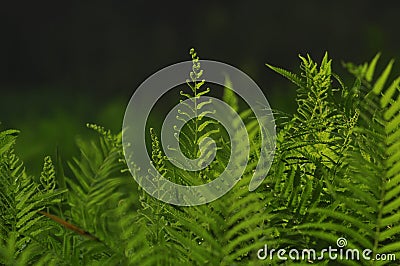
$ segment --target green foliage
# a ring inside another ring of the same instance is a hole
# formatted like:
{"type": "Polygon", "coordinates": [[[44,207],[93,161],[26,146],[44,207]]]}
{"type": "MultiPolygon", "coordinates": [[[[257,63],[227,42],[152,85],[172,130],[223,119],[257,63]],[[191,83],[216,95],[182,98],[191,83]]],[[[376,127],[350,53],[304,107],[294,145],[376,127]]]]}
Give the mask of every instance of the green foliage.
{"type": "Polygon", "coordinates": [[[14,130],[5,130],[7,131],[0,132],[0,156],[4,153],[8,151],[15,142],[17,136],[19,132],[20,131],[14,130]]]}
{"type": "MultiPolygon", "coordinates": [[[[400,77],[389,82],[393,61],[375,78],[379,54],[370,62],[359,66],[348,63],[344,65],[355,77],[354,83],[348,86],[332,71],[331,62],[326,53],[319,65],[309,57],[301,57],[300,75],[269,65],[270,69],[285,77],[297,86],[297,111],[294,115],[275,114],[278,129],[275,159],[263,184],[252,193],[247,190],[261,150],[258,124],[250,109],[242,110],[234,93],[230,89],[233,85],[227,76],[223,99],[238,113],[245,123],[251,145],[249,161],[241,180],[223,197],[207,204],[189,207],[174,206],[155,199],[139,188],[130,175],[122,152],[121,133],[114,134],[97,125],[87,125],[99,134],[99,139],[91,141],[77,140],[80,154],[68,164],[72,174],[65,177],[59,157],[53,165],[51,157],[45,157],[43,171],[39,177],[29,176],[13,150],[18,131],[10,130],[0,132],[0,264],[13,265],[257,265],[280,265],[305,264],[310,261],[282,261],[276,257],[260,262],[256,252],[266,244],[271,249],[315,249],[317,253],[328,246],[337,247],[336,241],[340,236],[348,240],[347,248],[371,249],[371,257],[381,253],[394,254],[400,259],[400,102],[400,77]]],[[[211,181],[223,171],[231,155],[231,140],[222,126],[216,121],[206,117],[203,108],[210,102],[198,102],[199,96],[208,94],[209,90],[201,79],[203,73],[196,52],[191,50],[193,66],[188,83],[188,91],[179,94],[190,103],[176,117],[186,123],[180,132],[175,132],[184,154],[189,158],[197,158],[212,147],[208,144],[200,151],[199,144],[207,137],[213,137],[217,148],[216,159],[204,169],[192,172],[184,171],[172,164],[174,157],[166,157],[161,147],[157,132],[151,128],[151,158],[157,171],[175,183],[195,185],[211,181]]],[[[395,261],[331,260],[325,255],[324,259],[310,262],[319,265],[397,265],[395,261]]]]}
{"type": "Polygon", "coordinates": [[[22,163],[14,153],[12,148],[15,138],[16,131],[8,130],[0,134],[0,142],[5,144],[2,148],[2,153],[0,159],[0,181],[2,185],[0,189],[0,228],[1,252],[0,263],[5,264],[11,264],[16,263],[24,264],[24,261],[39,259],[50,248],[50,242],[55,229],[51,222],[50,222],[42,216],[38,215],[38,211],[49,209],[61,201],[60,195],[66,191],[57,189],[52,185],[47,184],[54,184],[54,171],[50,160],[46,160],[42,175],[46,181],[46,186],[39,183],[31,176],[27,175],[22,163]]]}
{"type": "MultiPolygon", "coordinates": [[[[351,247],[359,249],[371,249],[373,255],[383,253],[394,253],[398,258],[400,250],[399,234],[400,224],[399,210],[400,206],[400,192],[399,188],[400,178],[400,156],[399,141],[400,125],[399,114],[387,112],[392,109],[399,109],[400,102],[394,98],[400,91],[398,77],[388,88],[384,88],[394,61],[391,61],[375,82],[371,84],[375,69],[377,57],[369,64],[364,64],[357,78],[364,80],[368,86],[372,88],[372,93],[368,92],[359,106],[360,120],[352,133],[353,143],[349,149],[344,152],[344,160],[335,173],[333,182],[325,182],[337,204],[332,205],[325,209],[317,208],[310,209],[310,213],[317,214],[321,216],[318,222],[305,223],[297,227],[304,234],[309,234],[315,237],[327,239],[343,235],[352,240],[351,247]]],[[[386,262],[376,262],[378,266],[386,262]]],[[[334,175],[327,172],[325,176],[334,175]]],[[[362,265],[369,265],[364,261],[362,265]]]]}

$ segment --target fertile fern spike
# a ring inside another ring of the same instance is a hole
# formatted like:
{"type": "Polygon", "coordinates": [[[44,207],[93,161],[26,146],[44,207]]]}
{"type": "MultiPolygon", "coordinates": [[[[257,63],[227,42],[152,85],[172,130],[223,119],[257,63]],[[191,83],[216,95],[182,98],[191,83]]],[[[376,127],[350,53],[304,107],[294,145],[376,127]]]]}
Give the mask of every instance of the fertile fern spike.
{"type": "MultiPolygon", "coordinates": [[[[144,194],[141,200],[143,208],[139,212],[142,217],[140,220],[145,222],[147,230],[147,240],[153,248],[155,253],[160,252],[170,254],[169,258],[158,259],[158,264],[163,265],[165,264],[169,265],[176,264],[179,257],[181,262],[191,261],[187,254],[188,243],[192,243],[193,235],[187,227],[187,220],[191,217],[197,217],[196,210],[189,208],[183,208],[183,209],[166,204],[144,194]],[[190,212],[186,214],[186,210],[190,212]]],[[[203,90],[204,81],[198,81],[201,77],[202,73],[197,55],[192,49],[191,51],[193,65],[189,80],[187,82],[190,89],[190,93],[180,92],[181,95],[190,100],[190,103],[185,103],[177,115],[177,119],[181,119],[186,124],[180,132],[176,131],[176,135],[179,139],[183,152],[187,157],[196,158],[200,155],[199,144],[204,137],[213,134],[216,136],[218,130],[209,128],[216,123],[205,118],[202,112],[202,106],[207,103],[203,102],[199,102],[199,97],[209,92],[209,89],[203,90]],[[194,117],[191,121],[186,117],[194,117]]],[[[213,172],[209,172],[206,170],[202,172],[192,172],[184,171],[173,165],[169,162],[175,159],[173,157],[165,158],[161,151],[160,144],[154,130],[151,129],[150,133],[152,141],[152,160],[159,173],[180,184],[199,184],[204,176],[210,177],[213,172]]],[[[193,256],[200,259],[197,255],[197,251],[193,251],[193,256]]],[[[192,226],[200,228],[195,221],[192,226]]],[[[193,242],[193,245],[198,246],[197,242],[193,242]]],[[[204,206],[209,213],[208,206],[204,206]]]]}
{"type": "MultiPolygon", "coordinates": [[[[201,106],[207,104],[206,102],[199,102],[199,97],[207,94],[211,90],[208,88],[203,91],[204,80],[199,80],[203,73],[197,54],[193,48],[190,51],[192,59],[192,70],[190,73],[190,80],[186,81],[187,85],[191,88],[192,94],[186,94],[182,92],[180,94],[186,97],[192,101],[192,105],[184,104],[188,107],[188,111],[192,111],[194,113],[190,114],[181,111],[177,118],[186,120],[184,116],[194,116],[193,123],[187,123],[187,127],[191,132],[177,132],[183,136],[187,136],[187,140],[191,140],[187,143],[182,143],[184,148],[188,144],[187,150],[189,155],[195,158],[198,157],[200,150],[199,152],[198,146],[200,142],[201,138],[200,129],[205,129],[206,124],[212,123],[210,120],[204,119],[204,115],[201,111],[201,106]],[[190,142],[195,143],[190,146],[190,142]]],[[[206,130],[205,130],[205,132],[211,132],[206,130]]]]}
{"type": "MultiPolygon", "coordinates": [[[[180,93],[187,101],[181,101],[182,106],[178,111],[176,118],[185,124],[181,130],[174,126],[174,136],[178,139],[183,155],[190,159],[199,158],[201,154],[206,155],[202,158],[207,161],[212,154],[210,151],[213,142],[201,143],[207,137],[213,138],[217,143],[217,150],[221,150],[222,143],[217,139],[220,136],[221,128],[216,121],[205,116],[211,111],[204,108],[212,102],[199,99],[203,96],[210,92],[210,88],[204,89],[204,85],[205,81],[201,79],[203,72],[201,68],[199,57],[195,51],[191,48],[190,52],[192,59],[192,70],[189,75],[190,79],[187,79],[186,82],[190,89],[189,93],[182,91],[180,93]],[[199,150],[200,146],[204,150],[199,150]]],[[[215,160],[210,166],[203,171],[191,172],[181,170],[182,167],[175,167],[173,171],[173,179],[185,185],[199,185],[205,181],[210,181],[216,177],[207,172],[211,167],[216,166],[215,160]]],[[[167,159],[177,165],[181,165],[174,158],[178,156],[171,156],[167,159]]],[[[171,154],[180,152],[170,148],[171,154]]],[[[198,161],[202,167],[203,161],[198,161]]],[[[218,163],[225,164],[224,160],[218,163]]]]}
{"type": "Polygon", "coordinates": [[[55,176],[55,169],[50,156],[46,156],[44,159],[44,163],[43,170],[40,177],[40,181],[43,187],[46,191],[52,191],[54,190],[56,185],[55,176]]]}

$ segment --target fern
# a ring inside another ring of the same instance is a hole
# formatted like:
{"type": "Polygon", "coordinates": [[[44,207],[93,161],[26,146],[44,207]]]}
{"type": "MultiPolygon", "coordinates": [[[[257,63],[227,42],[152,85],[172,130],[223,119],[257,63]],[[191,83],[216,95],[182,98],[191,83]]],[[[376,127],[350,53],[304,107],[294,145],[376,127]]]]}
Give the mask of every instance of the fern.
{"type": "MultiPolygon", "coordinates": [[[[365,95],[360,107],[360,121],[352,133],[352,148],[345,152],[344,162],[336,174],[333,184],[326,182],[336,201],[327,209],[315,208],[311,209],[309,213],[321,215],[321,219],[317,222],[304,224],[297,227],[303,233],[327,240],[331,240],[343,235],[352,240],[349,246],[359,249],[371,249],[373,253],[372,257],[381,253],[392,253],[399,257],[400,245],[398,241],[400,224],[399,210],[400,206],[399,195],[399,161],[400,155],[398,147],[400,121],[395,114],[386,115],[391,108],[399,108],[400,102],[394,99],[395,95],[399,93],[399,81],[398,77],[386,90],[384,86],[388,78],[393,62],[390,63],[371,87],[372,92],[365,95]]],[[[375,58],[371,63],[362,65],[363,71],[356,76],[368,82],[372,80],[377,59],[375,58]]],[[[359,261],[364,265],[382,265],[392,263],[389,261],[359,261]]],[[[329,173],[324,173],[329,177],[329,173]]]]}
{"type": "MultiPolygon", "coordinates": [[[[332,70],[331,61],[326,53],[319,65],[309,56],[300,56],[300,75],[269,65],[271,69],[287,78],[297,86],[297,111],[292,116],[275,111],[278,130],[275,159],[264,182],[253,192],[248,192],[248,184],[252,180],[262,149],[259,126],[251,110],[242,107],[235,93],[229,89],[235,86],[227,76],[223,98],[238,114],[245,125],[249,140],[250,152],[246,167],[237,184],[221,198],[206,204],[188,207],[170,205],[156,199],[138,187],[130,175],[122,151],[121,136],[92,123],[87,126],[98,133],[99,139],[90,141],[78,140],[79,156],[68,163],[71,173],[65,176],[59,154],[54,161],[48,156],[44,158],[43,170],[39,178],[28,175],[13,148],[18,134],[17,130],[7,130],[0,133],[0,264],[11,265],[257,265],[264,263],[270,265],[302,265],[312,263],[318,265],[397,265],[394,261],[339,260],[331,261],[326,257],[321,261],[283,261],[276,258],[260,262],[256,252],[266,244],[276,249],[310,249],[321,250],[329,245],[335,247],[338,237],[345,237],[348,241],[347,248],[372,249],[372,254],[391,253],[400,258],[400,194],[400,114],[400,76],[389,83],[389,77],[394,65],[392,60],[375,79],[380,54],[370,62],[359,66],[348,63],[344,65],[355,77],[354,83],[348,86],[332,70]]],[[[245,161],[247,154],[231,149],[232,143],[240,143],[245,136],[239,135],[232,139],[222,125],[207,116],[207,112],[222,112],[209,101],[201,101],[199,96],[207,96],[210,90],[201,79],[203,74],[197,53],[192,48],[190,52],[193,68],[189,74],[188,91],[180,91],[183,105],[177,113],[177,121],[185,124],[180,130],[176,127],[174,132],[181,149],[188,160],[203,156],[196,166],[203,169],[196,171],[186,171],[179,168],[178,150],[168,150],[169,156],[162,150],[157,132],[150,128],[152,163],[158,172],[173,182],[186,185],[197,185],[212,181],[223,172],[232,156],[237,159],[233,172],[245,161]],[[211,158],[213,146],[207,137],[214,139],[217,150],[214,160],[205,168],[201,166],[211,158]]],[[[231,116],[232,127],[239,127],[239,118],[231,116]]],[[[149,175],[156,178],[156,174],[150,171],[149,175]]],[[[162,187],[155,193],[163,193],[162,187]]]]}
{"type": "MultiPolygon", "coordinates": [[[[211,148],[210,143],[202,143],[204,139],[216,137],[217,141],[218,158],[222,152],[222,139],[217,139],[223,136],[217,122],[205,116],[211,111],[204,107],[212,102],[206,101],[200,101],[200,96],[206,96],[211,89],[204,87],[205,80],[200,80],[203,74],[197,54],[192,48],[190,52],[192,58],[193,66],[190,75],[190,79],[187,80],[187,84],[190,89],[189,93],[182,91],[179,93],[185,98],[181,101],[183,109],[178,110],[177,119],[183,121],[185,124],[182,130],[174,132],[179,139],[179,144],[182,150],[182,153],[190,159],[197,159],[201,154],[205,155],[202,162],[200,161],[196,167],[200,166],[205,161],[209,161],[211,154],[207,152],[211,148]],[[201,144],[205,144],[203,150],[198,149],[201,144]],[[193,120],[189,118],[194,117],[193,120]],[[183,101],[187,99],[188,101],[183,101]]],[[[197,171],[190,173],[186,171],[182,171],[178,168],[174,168],[174,180],[180,180],[184,184],[196,185],[213,180],[218,174],[218,170],[205,172],[197,171]]],[[[208,171],[211,167],[218,168],[215,163],[208,168],[208,171]]],[[[220,164],[226,164],[226,160],[220,160],[220,164]]],[[[176,154],[172,153],[171,160],[174,160],[176,154]]],[[[175,126],[173,130],[179,130],[175,126]]],[[[225,152],[231,152],[229,150],[225,152]]]]}
{"type": "MultiPolygon", "coordinates": [[[[0,238],[3,245],[2,252],[4,256],[0,257],[0,263],[7,264],[13,260],[20,261],[24,261],[33,257],[37,259],[41,257],[45,251],[51,248],[48,244],[48,237],[47,232],[52,230],[51,224],[42,216],[37,213],[38,211],[50,208],[60,201],[60,195],[66,191],[58,190],[53,186],[42,187],[34,178],[26,173],[23,164],[15,154],[12,147],[14,143],[16,131],[6,131],[1,133],[1,142],[5,145],[1,147],[2,153],[0,156],[0,181],[2,185],[0,191],[0,238]],[[32,250],[36,250],[33,254],[32,250]]],[[[54,176],[51,175],[52,171],[52,166],[49,160],[45,165],[42,175],[47,177],[47,182],[50,184],[54,182],[54,176]]]]}
{"type": "MultiPolygon", "coordinates": [[[[295,225],[303,223],[311,218],[307,211],[313,206],[327,206],[331,204],[332,200],[323,181],[323,172],[333,173],[341,163],[343,153],[349,146],[349,134],[354,126],[354,121],[358,116],[350,117],[354,113],[346,114],[345,108],[335,103],[333,94],[339,89],[332,86],[334,75],[331,70],[331,61],[326,53],[319,67],[309,56],[307,58],[300,56],[302,74],[298,76],[288,71],[267,65],[272,69],[292,81],[295,76],[298,89],[298,94],[297,98],[298,106],[297,112],[286,122],[282,124],[277,137],[277,149],[275,162],[270,172],[274,179],[270,185],[277,200],[273,205],[280,206],[279,213],[284,213],[291,218],[283,226],[290,229],[295,225]]],[[[298,245],[304,245],[304,239],[298,238],[298,245]]],[[[346,87],[342,85],[340,89],[346,91],[346,87]]]]}
{"type": "Polygon", "coordinates": [[[8,130],[0,132],[0,156],[2,156],[2,154],[8,151],[15,143],[15,141],[19,132],[20,131],[14,130],[8,130]]]}

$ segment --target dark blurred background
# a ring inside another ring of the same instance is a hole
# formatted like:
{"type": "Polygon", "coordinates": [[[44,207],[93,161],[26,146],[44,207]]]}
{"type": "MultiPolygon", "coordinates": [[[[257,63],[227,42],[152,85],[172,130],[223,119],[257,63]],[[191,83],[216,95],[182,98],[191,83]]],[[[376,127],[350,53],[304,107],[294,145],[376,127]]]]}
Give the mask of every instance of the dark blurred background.
{"type": "Polygon", "coordinates": [[[381,51],[385,60],[400,57],[400,39],[398,18],[400,2],[356,1],[213,1],[108,1],[91,1],[3,1],[0,7],[0,113],[1,129],[16,128],[22,131],[16,148],[32,171],[40,172],[42,157],[47,154],[54,155],[56,147],[67,160],[76,152],[74,142],[77,136],[85,136],[89,133],[85,126],[86,122],[94,122],[116,131],[120,130],[125,107],[135,89],[143,80],[156,71],[170,64],[190,59],[189,48],[195,47],[201,58],[222,61],[242,69],[254,79],[264,90],[273,108],[291,112],[295,107],[293,85],[266,68],[265,62],[297,71],[299,65],[298,54],[309,54],[318,62],[326,50],[334,60],[335,72],[344,73],[341,67],[341,61],[365,62],[381,51]]]}

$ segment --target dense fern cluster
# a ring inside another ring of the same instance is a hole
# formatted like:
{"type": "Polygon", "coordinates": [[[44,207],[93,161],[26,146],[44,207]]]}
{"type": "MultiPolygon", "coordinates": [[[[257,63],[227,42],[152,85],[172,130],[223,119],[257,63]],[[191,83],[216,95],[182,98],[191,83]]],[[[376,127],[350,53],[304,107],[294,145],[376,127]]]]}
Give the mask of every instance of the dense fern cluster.
{"type": "MultiPolygon", "coordinates": [[[[301,57],[300,75],[268,65],[271,69],[289,79],[298,88],[296,113],[292,115],[275,112],[278,129],[275,160],[263,184],[252,193],[247,190],[260,152],[259,127],[250,110],[241,110],[235,94],[228,88],[234,85],[228,79],[223,98],[240,116],[245,123],[249,136],[251,152],[247,168],[238,184],[222,198],[204,205],[184,207],[167,204],[152,197],[138,187],[128,171],[122,150],[121,133],[116,135],[96,125],[87,126],[99,133],[99,139],[91,142],[77,141],[81,153],[68,164],[73,175],[65,177],[60,158],[45,157],[42,174],[38,178],[28,175],[13,149],[19,131],[7,130],[0,133],[0,264],[9,265],[258,265],[262,263],[270,265],[314,264],[321,265],[398,265],[400,253],[400,77],[389,83],[393,61],[374,79],[379,55],[370,62],[359,66],[350,63],[344,65],[355,78],[354,84],[347,85],[331,70],[331,61],[326,53],[320,65],[308,57],[301,57]],[[256,252],[266,244],[271,248],[320,250],[329,246],[337,247],[336,239],[347,238],[347,248],[372,250],[371,258],[376,254],[395,254],[398,261],[331,260],[325,255],[324,259],[311,261],[270,259],[260,262],[256,252]]],[[[197,118],[188,120],[185,112],[178,114],[177,119],[183,119],[186,124],[181,132],[176,132],[184,154],[191,158],[199,157],[199,143],[207,137],[213,137],[218,149],[216,159],[203,170],[191,172],[181,170],[172,164],[173,158],[166,157],[161,147],[157,131],[150,129],[152,145],[151,157],[157,170],[172,181],[183,184],[201,184],[216,178],[223,170],[231,153],[229,137],[218,122],[201,116],[201,106],[208,103],[197,103],[198,97],[209,93],[201,79],[202,72],[196,53],[192,50],[193,70],[190,74],[188,91],[180,93],[183,100],[190,99],[196,108],[189,108],[197,118]]]]}

